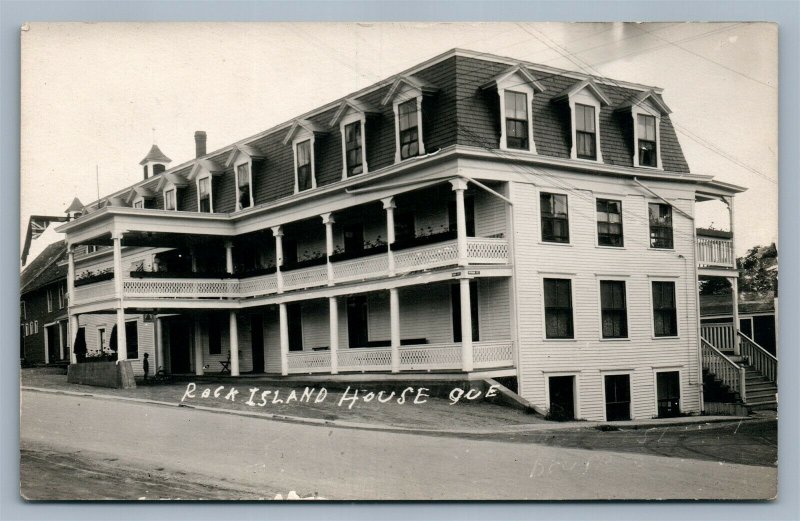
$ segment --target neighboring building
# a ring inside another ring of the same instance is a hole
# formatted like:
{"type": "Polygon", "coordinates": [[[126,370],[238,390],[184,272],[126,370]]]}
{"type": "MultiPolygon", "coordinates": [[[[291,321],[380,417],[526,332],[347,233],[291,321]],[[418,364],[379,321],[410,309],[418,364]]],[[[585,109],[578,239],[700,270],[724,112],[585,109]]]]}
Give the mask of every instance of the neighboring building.
{"type": "Polygon", "coordinates": [[[153,315],[154,345],[133,350],[123,336],[118,343],[119,358],[135,358],[150,350],[151,364],[171,373],[263,373],[323,381],[371,378],[378,380],[454,380],[516,376],[518,393],[542,411],[591,420],[642,418],[699,412],[702,407],[702,366],[713,369],[729,359],[699,338],[697,276],[736,277],[732,238],[701,237],[695,230],[695,203],[722,199],[732,211],[732,197],[744,189],[689,171],[660,89],[455,49],[390,78],[251,137],[207,154],[205,132],[196,132],[196,157],[175,167],[156,147],[145,159],[144,180],[87,206],[85,215],[58,228],[68,243],[71,330],[97,315],[113,316],[120,330],[132,315],[153,315]],[[81,244],[102,249],[82,254],[81,244]],[[72,284],[81,273],[86,284],[72,284]]]}
{"type": "MultiPolygon", "coordinates": [[[[739,330],[772,354],[776,355],[777,344],[776,333],[775,297],[773,292],[762,294],[755,292],[749,292],[739,294],[738,308],[739,330]]],[[[701,324],[725,324],[732,323],[732,304],[730,295],[700,295],[700,304],[701,324]]]]}

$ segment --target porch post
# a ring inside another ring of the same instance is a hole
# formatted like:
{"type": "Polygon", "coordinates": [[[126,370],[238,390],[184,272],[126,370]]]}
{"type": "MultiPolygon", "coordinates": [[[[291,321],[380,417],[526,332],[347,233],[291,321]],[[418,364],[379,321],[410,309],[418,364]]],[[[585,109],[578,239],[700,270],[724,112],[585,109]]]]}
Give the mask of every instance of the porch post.
{"type": "MultiPolygon", "coordinates": [[[[224,244],[225,248],[226,260],[226,272],[231,275],[234,271],[233,260],[233,242],[230,240],[226,240],[224,244]]],[[[193,269],[194,267],[194,260],[193,262],[193,269]]]]}
{"type": "Polygon", "coordinates": [[[467,187],[467,181],[462,178],[451,179],[452,188],[456,195],[456,208],[457,230],[458,258],[458,266],[467,266],[467,239],[466,216],[464,194],[467,187]]]}
{"type": "Polygon", "coordinates": [[[738,297],[738,277],[730,277],[729,280],[732,290],[732,299],[733,311],[732,315],[733,323],[733,343],[734,355],[740,355],[740,345],[738,333],[739,327],[738,297]]]}
{"type": "Polygon", "coordinates": [[[283,262],[283,247],[282,243],[283,231],[281,226],[276,226],[271,228],[272,231],[275,238],[276,262],[276,275],[277,293],[283,293],[283,279],[281,269],[283,262]]]}
{"type": "Polygon", "coordinates": [[[229,316],[229,334],[230,340],[229,344],[231,365],[230,367],[231,371],[231,376],[240,376],[239,357],[239,349],[237,313],[236,311],[230,311],[229,316]]]}
{"type": "Polygon", "coordinates": [[[288,375],[288,355],[289,347],[288,326],[287,309],[285,303],[279,303],[279,321],[280,343],[281,374],[284,376],[288,375]]]}
{"type": "Polygon", "coordinates": [[[330,333],[330,344],[331,374],[338,374],[338,312],[337,297],[330,297],[329,300],[330,333]]]}
{"type": "Polygon", "coordinates": [[[461,326],[462,350],[462,370],[466,372],[473,370],[473,359],[472,324],[469,278],[463,278],[459,280],[460,288],[461,326]]]}
{"type": "Polygon", "coordinates": [[[201,340],[202,336],[202,329],[200,317],[194,317],[194,339],[193,343],[194,349],[194,354],[195,374],[201,377],[204,373],[204,367],[203,344],[201,340]]]}
{"type": "Polygon", "coordinates": [[[74,251],[74,245],[68,245],[67,250],[68,267],[67,280],[67,296],[68,308],[74,305],[74,293],[75,289],[74,284],[75,274],[74,251]]]}
{"type": "Polygon", "coordinates": [[[126,340],[125,317],[125,309],[119,306],[116,312],[117,336],[117,361],[127,360],[127,347],[126,340]]]}
{"type": "Polygon", "coordinates": [[[155,357],[154,364],[154,375],[158,374],[159,366],[165,370],[163,347],[161,318],[156,315],[154,322],[155,357]]]}
{"type": "Polygon", "coordinates": [[[388,258],[388,276],[395,276],[395,263],[392,249],[392,245],[395,241],[394,209],[396,208],[394,197],[388,197],[381,200],[386,213],[387,242],[388,258]]]}
{"type": "Polygon", "coordinates": [[[325,226],[326,234],[326,257],[327,263],[328,285],[330,286],[334,284],[334,279],[333,266],[329,257],[333,254],[334,245],[333,247],[333,225],[335,221],[332,213],[329,212],[321,215],[322,222],[325,226]]]}
{"type": "Polygon", "coordinates": [[[68,323],[68,333],[70,336],[69,348],[70,350],[70,364],[77,364],[77,357],[74,351],[77,334],[79,327],[79,318],[77,314],[69,314],[68,323]]]}
{"type": "Polygon", "coordinates": [[[44,340],[44,361],[45,365],[49,364],[49,343],[47,331],[47,327],[43,323],[42,327],[42,331],[44,340]]]}
{"type": "Polygon", "coordinates": [[[63,324],[62,320],[57,322],[58,326],[59,348],[59,359],[64,361],[64,339],[63,324]]]}
{"type": "Polygon", "coordinates": [[[125,329],[125,313],[123,305],[123,282],[121,248],[122,232],[116,231],[112,233],[113,249],[113,264],[115,288],[117,303],[116,315],[117,335],[117,361],[122,361],[127,359],[127,349],[125,329]]]}
{"type": "Polygon", "coordinates": [[[401,342],[400,339],[400,317],[398,288],[390,288],[389,292],[390,314],[390,335],[391,357],[391,370],[394,374],[400,371],[400,354],[399,350],[401,342]]]}

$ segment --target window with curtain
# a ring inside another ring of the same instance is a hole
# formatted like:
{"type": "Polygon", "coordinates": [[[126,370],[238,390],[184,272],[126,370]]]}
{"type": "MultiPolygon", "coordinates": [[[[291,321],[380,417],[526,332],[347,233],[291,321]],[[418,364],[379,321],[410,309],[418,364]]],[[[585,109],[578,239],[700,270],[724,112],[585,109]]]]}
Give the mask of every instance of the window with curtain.
{"type": "Polygon", "coordinates": [[[171,189],[164,192],[164,206],[165,210],[176,210],[176,196],[175,189],[171,189]]]}
{"type": "Polygon", "coordinates": [[[654,335],[657,337],[664,337],[677,336],[677,316],[675,292],[675,282],[652,281],[652,290],[654,329],[654,335]]]}
{"type": "Polygon", "coordinates": [[[347,173],[348,177],[363,173],[362,154],[362,126],[360,121],[352,123],[344,127],[345,148],[347,173]]]}
{"type": "Polygon", "coordinates": [[[298,191],[302,191],[310,189],[313,187],[312,178],[312,164],[311,141],[307,140],[297,144],[296,151],[297,149],[297,175],[298,191]]]}
{"type": "Polygon", "coordinates": [[[567,279],[544,279],[545,328],[546,338],[551,339],[569,339],[574,338],[572,302],[571,297],[571,280],[567,279]]]}
{"type": "Polygon", "coordinates": [[[511,91],[504,91],[505,116],[506,136],[506,144],[507,148],[529,150],[528,122],[527,95],[523,93],[511,91]]]}
{"type": "Polygon", "coordinates": [[[248,163],[244,163],[237,166],[238,197],[238,202],[241,208],[247,208],[251,206],[251,194],[250,171],[250,166],[248,163]]]}
{"type": "Polygon", "coordinates": [[[598,239],[598,245],[621,247],[624,245],[621,213],[621,201],[615,200],[597,199],[596,204],[597,227],[598,239]]]}
{"type": "Polygon", "coordinates": [[[541,223],[542,227],[542,241],[546,242],[569,243],[568,204],[566,195],[561,194],[541,193],[540,198],[541,223]]]}
{"type": "Polygon", "coordinates": [[[672,210],[671,206],[667,204],[657,203],[649,203],[648,207],[650,238],[650,248],[662,248],[669,249],[673,248],[673,233],[672,210]]]}
{"type": "Polygon", "coordinates": [[[211,202],[211,177],[206,177],[198,180],[199,203],[200,201],[199,210],[201,212],[208,213],[212,213],[211,202]]]}
{"type": "Polygon", "coordinates": [[[398,105],[400,156],[401,159],[405,159],[419,155],[419,125],[416,99],[413,99],[398,105]]]}
{"type": "Polygon", "coordinates": [[[626,294],[624,281],[600,281],[601,303],[601,311],[602,333],[603,338],[628,338],[627,323],[626,294]]]}
{"type": "Polygon", "coordinates": [[[577,147],[577,157],[585,159],[597,159],[596,146],[595,108],[592,106],[577,104],[575,106],[576,141],[577,147]]]}

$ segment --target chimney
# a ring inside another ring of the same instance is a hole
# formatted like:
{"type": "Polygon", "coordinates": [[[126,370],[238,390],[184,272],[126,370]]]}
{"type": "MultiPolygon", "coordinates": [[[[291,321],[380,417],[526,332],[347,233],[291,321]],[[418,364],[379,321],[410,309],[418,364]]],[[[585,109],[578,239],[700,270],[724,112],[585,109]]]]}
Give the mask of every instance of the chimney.
{"type": "Polygon", "coordinates": [[[206,155],[206,140],[207,136],[205,131],[196,131],[194,135],[195,139],[196,149],[196,158],[206,155]]]}

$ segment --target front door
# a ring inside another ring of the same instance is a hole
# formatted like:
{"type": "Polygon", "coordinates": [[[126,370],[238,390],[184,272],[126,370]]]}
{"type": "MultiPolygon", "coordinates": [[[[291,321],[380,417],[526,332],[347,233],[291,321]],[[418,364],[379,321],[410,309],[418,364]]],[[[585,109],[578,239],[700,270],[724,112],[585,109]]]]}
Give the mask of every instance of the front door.
{"type": "Polygon", "coordinates": [[[59,360],[59,347],[58,343],[59,339],[57,334],[56,325],[50,325],[45,328],[45,333],[47,337],[48,362],[52,363],[59,360]]]}
{"type": "Polygon", "coordinates": [[[553,376],[548,378],[549,384],[549,395],[550,399],[549,410],[549,415],[550,419],[558,421],[567,421],[575,419],[574,381],[576,380],[574,376],[553,376]]]}
{"type": "Polygon", "coordinates": [[[658,418],[674,417],[680,414],[680,389],[679,372],[674,371],[668,372],[658,372],[656,376],[657,385],[658,418]]]}
{"type": "Polygon", "coordinates": [[[605,394],[606,416],[606,421],[631,420],[630,405],[630,379],[629,375],[624,374],[622,375],[605,375],[605,394]]]}
{"type": "Polygon", "coordinates": [[[251,337],[253,373],[264,373],[264,354],[263,331],[263,317],[259,314],[251,315],[251,337]]]}
{"type": "Polygon", "coordinates": [[[170,372],[174,374],[191,373],[190,354],[192,348],[193,328],[193,322],[187,319],[180,318],[169,320],[169,341],[170,363],[170,372]]]}

